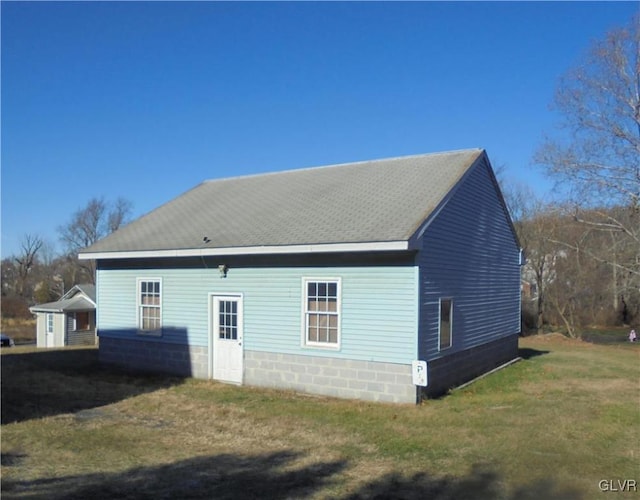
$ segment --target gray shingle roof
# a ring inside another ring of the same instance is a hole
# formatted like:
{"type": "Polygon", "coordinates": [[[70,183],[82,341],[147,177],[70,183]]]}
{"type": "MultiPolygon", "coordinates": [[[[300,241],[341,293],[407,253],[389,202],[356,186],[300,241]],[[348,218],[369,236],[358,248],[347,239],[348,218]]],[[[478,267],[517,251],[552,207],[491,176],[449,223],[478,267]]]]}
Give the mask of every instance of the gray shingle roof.
{"type": "Polygon", "coordinates": [[[79,284],[74,286],[76,288],[83,293],[93,301],[95,302],[96,300],[96,294],[95,285],[93,284],[79,284]]]}
{"type": "Polygon", "coordinates": [[[252,247],[407,241],[469,169],[485,152],[480,149],[474,149],[361,162],[207,181],[140,218],[84,250],[85,256],[115,252],[163,251],[207,248],[216,249],[252,247]]]}
{"type": "Polygon", "coordinates": [[[64,295],[59,301],[35,305],[29,309],[33,312],[66,312],[87,311],[95,309],[95,285],[87,284],[76,285],[69,290],[64,295]]]}
{"type": "Polygon", "coordinates": [[[29,308],[33,312],[69,312],[88,311],[96,309],[94,304],[93,304],[84,297],[80,296],[77,296],[70,299],[62,300],[54,302],[36,305],[29,308]]]}

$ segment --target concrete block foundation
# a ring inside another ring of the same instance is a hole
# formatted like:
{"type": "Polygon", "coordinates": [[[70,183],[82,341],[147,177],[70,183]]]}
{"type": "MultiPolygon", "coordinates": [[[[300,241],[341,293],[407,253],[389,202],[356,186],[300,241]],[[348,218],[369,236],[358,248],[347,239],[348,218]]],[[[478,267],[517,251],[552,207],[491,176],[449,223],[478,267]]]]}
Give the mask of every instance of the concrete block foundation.
{"type": "Polygon", "coordinates": [[[254,351],[245,351],[245,359],[244,382],[249,385],[293,390],[302,392],[342,398],[399,403],[415,403],[417,394],[416,387],[412,384],[411,365],[352,360],[314,356],[306,356],[254,351]]]}
{"type": "Polygon", "coordinates": [[[428,387],[422,388],[422,397],[438,397],[455,387],[471,380],[493,369],[518,357],[518,335],[511,335],[486,344],[445,356],[428,362],[428,377],[429,383],[428,387]]]}
{"type": "MultiPolygon", "coordinates": [[[[248,385],[293,390],[308,393],[342,398],[397,403],[416,403],[420,398],[441,396],[449,390],[516,358],[518,354],[518,337],[513,335],[474,348],[451,354],[428,362],[428,388],[417,388],[412,382],[411,365],[334,358],[318,356],[285,354],[245,350],[244,355],[244,368],[243,383],[248,385]]],[[[100,337],[99,361],[131,369],[150,371],[204,379],[209,378],[209,369],[207,348],[153,341],[149,339],[135,340],[100,337]]]]}

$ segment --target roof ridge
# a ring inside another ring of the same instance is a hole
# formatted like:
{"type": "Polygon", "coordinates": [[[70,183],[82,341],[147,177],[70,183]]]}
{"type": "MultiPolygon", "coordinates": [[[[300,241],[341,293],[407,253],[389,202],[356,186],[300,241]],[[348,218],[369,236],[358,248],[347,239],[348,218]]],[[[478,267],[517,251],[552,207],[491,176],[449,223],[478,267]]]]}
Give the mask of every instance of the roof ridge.
{"type": "Polygon", "coordinates": [[[331,245],[335,248],[374,242],[406,242],[415,230],[444,199],[464,174],[486,156],[485,149],[476,148],[398,156],[388,158],[239,176],[205,181],[130,223],[82,252],[82,256],[121,253],[125,256],[140,251],[139,256],[162,252],[202,251],[215,253],[221,249],[253,248],[253,254],[273,252],[276,247],[290,248],[295,253],[331,251],[317,246],[331,245]]]}
{"type": "Polygon", "coordinates": [[[450,155],[468,152],[482,152],[484,148],[468,148],[464,149],[451,150],[431,153],[424,153],[405,155],[368,160],[361,160],[357,161],[305,167],[276,171],[272,171],[234,176],[206,179],[200,183],[205,184],[223,181],[227,181],[260,177],[275,176],[290,173],[350,166],[354,166],[364,164],[378,163],[388,161],[400,160],[413,158],[430,157],[442,155],[450,155]]]}

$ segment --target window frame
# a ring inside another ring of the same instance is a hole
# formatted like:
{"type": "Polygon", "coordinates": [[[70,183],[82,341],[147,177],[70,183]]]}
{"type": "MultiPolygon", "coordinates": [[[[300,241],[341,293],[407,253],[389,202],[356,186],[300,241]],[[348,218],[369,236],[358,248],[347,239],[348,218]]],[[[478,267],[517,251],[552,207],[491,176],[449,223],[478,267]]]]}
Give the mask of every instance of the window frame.
{"type": "Polygon", "coordinates": [[[302,336],[302,347],[315,349],[334,350],[341,350],[341,345],[342,303],[342,281],[340,277],[302,277],[302,318],[301,322],[302,336]],[[309,314],[316,314],[321,313],[337,317],[336,334],[336,342],[329,342],[313,341],[309,340],[309,314]],[[336,311],[310,311],[308,307],[309,303],[309,296],[308,291],[310,283],[323,284],[327,285],[332,284],[336,284],[336,311]]]}
{"type": "Polygon", "coordinates": [[[230,341],[237,342],[241,336],[241,320],[240,301],[235,297],[226,297],[222,296],[218,298],[218,303],[217,332],[213,332],[218,336],[216,340],[223,341],[230,341]],[[227,310],[226,307],[229,303],[232,305],[231,310],[227,310]],[[231,320],[229,325],[226,320],[231,320]],[[223,335],[223,327],[225,331],[223,335]]]}
{"type": "Polygon", "coordinates": [[[136,326],[138,335],[157,336],[161,336],[163,327],[163,285],[162,278],[156,277],[140,277],[136,279],[136,326]],[[159,304],[142,304],[142,283],[158,283],[159,287],[159,304]],[[143,329],[143,307],[157,308],[159,311],[159,327],[155,329],[143,329]]]}
{"type": "Polygon", "coordinates": [[[452,297],[443,297],[439,299],[438,306],[438,351],[446,350],[451,348],[453,343],[453,323],[454,301],[452,297]],[[442,326],[443,326],[442,313],[443,302],[449,302],[449,324],[448,345],[443,345],[442,326]]]}
{"type": "Polygon", "coordinates": [[[45,319],[46,325],[45,332],[48,334],[53,334],[55,331],[55,320],[54,313],[46,313],[46,315],[45,319]]]}
{"type": "Polygon", "coordinates": [[[89,311],[78,311],[73,314],[73,321],[74,331],[91,331],[91,319],[89,311]],[[86,324],[78,320],[78,315],[82,316],[86,315],[86,324]],[[86,325],[86,328],[79,328],[79,324],[82,325],[86,325]]]}

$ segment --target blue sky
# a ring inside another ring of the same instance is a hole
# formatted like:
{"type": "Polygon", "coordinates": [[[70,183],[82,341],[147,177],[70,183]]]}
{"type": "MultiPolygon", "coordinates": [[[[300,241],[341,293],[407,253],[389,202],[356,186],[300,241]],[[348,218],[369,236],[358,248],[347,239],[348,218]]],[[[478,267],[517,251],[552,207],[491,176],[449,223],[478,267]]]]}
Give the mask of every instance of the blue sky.
{"type": "Polygon", "coordinates": [[[213,2],[1,2],[2,107],[2,258],[18,252],[21,238],[27,233],[40,236],[60,249],[56,230],[92,197],[127,198],[133,202],[135,217],[146,213],[206,179],[456,149],[485,147],[495,167],[504,166],[503,178],[508,182],[525,183],[541,196],[547,196],[552,184],[532,165],[532,153],[558,120],[549,107],[560,75],[578,62],[592,40],[600,38],[612,27],[626,24],[639,9],[637,2],[411,2],[235,3],[213,2]]]}

